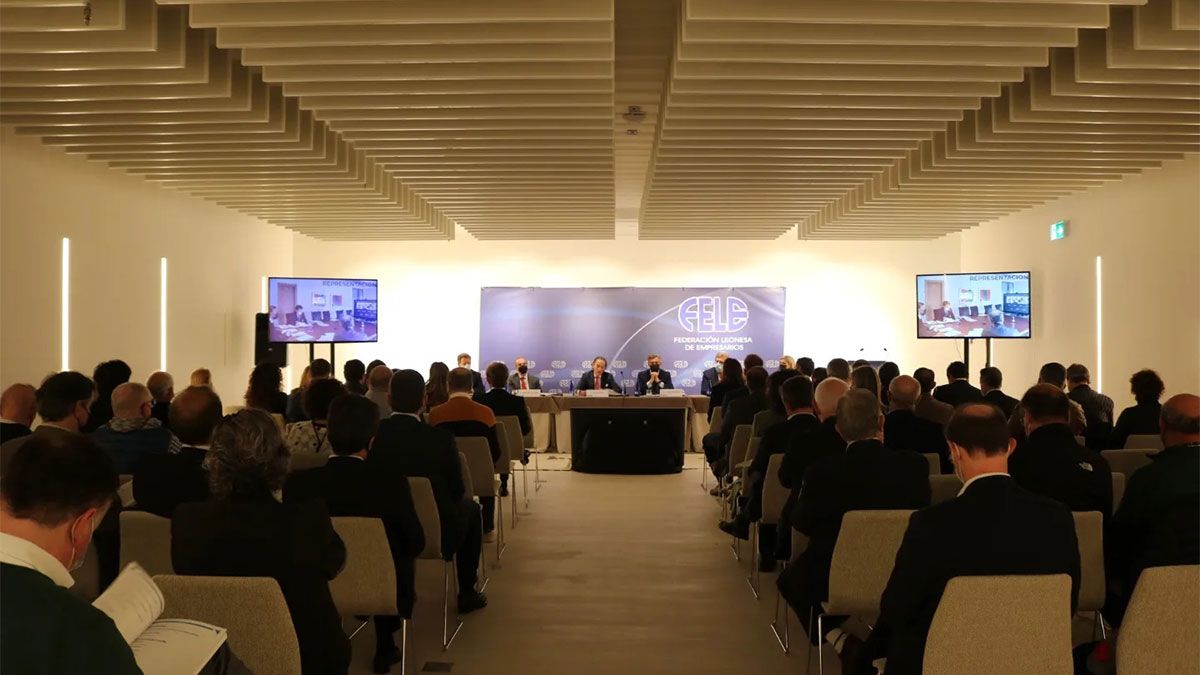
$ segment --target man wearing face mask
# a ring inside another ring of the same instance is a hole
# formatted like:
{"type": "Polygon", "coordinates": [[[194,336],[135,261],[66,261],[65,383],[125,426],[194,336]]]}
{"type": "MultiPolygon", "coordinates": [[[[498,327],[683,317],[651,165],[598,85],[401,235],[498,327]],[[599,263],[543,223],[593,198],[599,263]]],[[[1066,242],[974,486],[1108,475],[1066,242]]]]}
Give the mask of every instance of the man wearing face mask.
{"type": "Polygon", "coordinates": [[[713,367],[706,369],[702,374],[701,391],[701,395],[710,396],[712,389],[720,382],[720,373],[724,362],[728,357],[725,352],[720,352],[715,355],[713,367]]]}
{"type": "Polygon", "coordinates": [[[528,390],[541,390],[541,379],[536,375],[529,373],[529,367],[527,359],[523,356],[517,358],[514,362],[515,372],[509,376],[506,384],[509,391],[528,390]]]}
{"type": "Polygon", "coordinates": [[[638,373],[635,389],[636,395],[658,394],[663,389],[673,389],[671,373],[661,368],[662,360],[658,354],[652,354],[647,357],[648,368],[638,373]]]}
{"type": "Polygon", "coordinates": [[[1072,515],[1063,504],[1021,488],[1008,473],[1008,458],[1017,444],[1009,435],[1004,415],[990,404],[970,403],[958,408],[947,426],[946,434],[956,475],[965,482],[957,498],[917,511],[912,515],[881,603],[878,624],[861,650],[855,638],[848,636],[842,650],[843,673],[875,672],[870,660],[886,656],[888,673],[921,673],[926,636],[948,580],[959,576],[1068,574],[1071,579],[1071,606],[1074,614],[1080,581],[1080,557],[1072,515]]]}
{"type": "Polygon", "coordinates": [[[472,368],[472,358],[470,354],[466,353],[460,353],[457,358],[458,367],[470,370],[472,377],[472,396],[482,396],[485,392],[482,378],[480,373],[472,368]]]}

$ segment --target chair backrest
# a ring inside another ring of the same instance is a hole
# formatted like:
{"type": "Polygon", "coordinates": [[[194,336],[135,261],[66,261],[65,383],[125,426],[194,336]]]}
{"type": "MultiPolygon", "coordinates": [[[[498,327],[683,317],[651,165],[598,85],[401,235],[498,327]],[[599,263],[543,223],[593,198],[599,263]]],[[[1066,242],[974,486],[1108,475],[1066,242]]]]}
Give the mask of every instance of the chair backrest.
{"type": "Polygon", "coordinates": [[[747,460],[752,460],[756,457],[761,446],[762,437],[754,437],[752,434],[748,443],[746,457],[747,460]]]}
{"type": "Polygon", "coordinates": [[[1052,575],[986,576],[956,577],[948,582],[932,621],[925,646],[923,672],[927,675],[970,673],[1057,673],[1068,675],[1073,672],[1070,612],[1071,579],[1067,574],[1052,575]]]}
{"type": "Polygon", "coordinates": [[[865,510],[848,512],[844,515],[838,538],[834,548],[829,580],[829,614],[854,615],[871,622],[878,616],[880,599],[890,577],[899,548],[913,510],[865,510]]]}
{"type": "Polygon", "coordinates": [[[1131,434],[1127,438],[1123,448],[1130,449],[1149,449],[1160,450],[1164,447],[1160,436],[1156,434],[1131,434]]]}
{"type": "Polygon", "coordinates": [[[330,455],[311,452],[301,452],[290,455],[289,462],[289,472],[294,472],[324,466],[328,461],[330,455]]]}
{"type": "Polygon", "coordinates": [[[1200,661],[1200,624],[1196,620],[1196,608],[1200,603],[1200,565],[1149,567],[1141,573],[1134,589],[1118,636],[1116,660],[1117,673],[1172,673],[1195,672],[1200,661]]]}
{"type": "Polygon", "coordinates": [[[122,569],[130,562],[138,562],[150,575],[174,573],[171,554],[171,544],[172,540],[170,519],[146,512],[136,511],[124,511],[119,514],[120,543],[119,564],[122,569]]]}
{"type": "Polygon", "coordinates": [[[159,575],[152,577],[162,592],[165,602],[162,618],[179,618],[196,620],[227,628],[229,647],[250,671],[258,675],[293,675],[300,672],[299,646],[289,611],[278,583],[269,577],[214,577],[159,575]]]}
{"type": "Polygon", "coordinates": [[[931,504],[937,504],[947,501],[956,497],[961,490],[963,483],[955,474],[931,474],[929,478],[931,490],[931,504]]]}
{"type": "Polygon", "coordinates": [[[779,523],[781,515],[790,494],[789,490],[783,486],[778,477],[779,469],[784,457],[784,453],[776,453],[770,457],[766,474],[763,478],[763,486],[761,502],[761,522],[765,524],[775,524],[779,523]]]}
{"type": "Polygon", "coordinates": [[[752,425],[738,425],[735,429],[730,443],[729,458],[729,467],[731,471],[738,464],[747,459],[748,450],[752,434],[752,425]]]}
{"type": "MultiPolygon", "coordinates": [[[[514,416],[502,416],[497,418],[497,423],[503,423],[503,431],[508,441],[509,458],[510,462],[515,461],[519,462],[523,457],[526,445],[524,437],[521,432],[520,421],[518,417],[514,416]]],[[[508,472],[509,468],[507,466],[504,472],[508,472]]]]}
{"type": "Polygon", "coordinates": [[[810,540],[807,536],[792,528],[791,531],[791,555],[790,560],[794,561],[806,550],[810,540]]]}
{"type": "Polygon", "coordinates": [[[396,575],[395,564],[382,520],[378,518],[348,517],[333,517],[332,522],[335,530],[346,546],[346,564],[338,576],[329,582],[329,588],[338,611],[342,616],[361,615],[396,615],[398,611],[396,603],[396,575]]]}
{"type": "Polygon", "coordinates": [[[711,411],[713,412],[709,421],[709,431],[716,432],[720,430],[723,420],[723,410],[721,407],[717,407],[711,411]]]}
{"type": "Polygon", "coordinates": [[[1130,478],[1137,470],[1151,463],[1150,455],[1157,454],[1157,450],[1137,449],[1105,450],[1101,453],[1109,465],[1112,472],[1124,474],[1130,478]]]}
{"type": "Polygon", "coordinates": [[[131,479],[127,481],[121,481],[117,490],[117,494],[123,508],[127,509],[135,505],[135,501],[133,493],[133,484],[131,479]]]}
{"type": "Polygon", "coordinates": [[[281,432],[285,431],[287,426],[286,421],[283,415],[278,413],[271,413],[271,418],[275,421],[277,426],[281,432]]]}
{"type": "Polygon", "coordinates": [[[223,415],[232,415],[246,408],[244,405],[225,405],[223,408],[223,415]]]}
{"type": "Polygon", "coordinates": [[[441,524],[437,504],[430,481],[424,477],[408,477],[408,481],[416,514],[421,525],[424,536],[425,545],[418,557],[425,559],[443,559],[441,540],[441,524]]]}
{"type": "Polygon", "coordinates": [[[1078,601],[1078,610],[1087,612],[1100,610],[1104,604],[1106,592],[1106,584],[1103,541],[1103,516],[1098,510],[1089,512],[1073,512],[1081,565],[1081,578],[1078,601]]]}
{"type": "Polygon", "coordinates": [[[508,425],[498,418],[494,430],[496,435],[500,450],[499,456],[494,463],[494,471],[497,473],[508,473],[511,469],[511,463],[514,453],[510,444],[511,440],[508,431],[508,425]]]}
{"type": "Polygon", "coordinates": [[[466,459],[465,466],[471,476],[472,490],[470,494],[477,497],[492,497],[496,495],[495,482],[492,478],[496,471],[492,459],[487,439],[483,437],[458,437],[456,441],[460,452],[466,459]]]}
{"type": "Polygon", "coordinates": [[[928,464],[930,476],[934,476],[941,475],[941,466],[940,455],[937,453],[922,453],[928,464]]]}
{"type": "Polygon", "coordinates": [[[1125,474],[1114,471],[1112,473],[1113,499],[1112,509],[1114,514],[1119,506],[1123,497],[1126,485],[1126,478],[1125,474]]]}

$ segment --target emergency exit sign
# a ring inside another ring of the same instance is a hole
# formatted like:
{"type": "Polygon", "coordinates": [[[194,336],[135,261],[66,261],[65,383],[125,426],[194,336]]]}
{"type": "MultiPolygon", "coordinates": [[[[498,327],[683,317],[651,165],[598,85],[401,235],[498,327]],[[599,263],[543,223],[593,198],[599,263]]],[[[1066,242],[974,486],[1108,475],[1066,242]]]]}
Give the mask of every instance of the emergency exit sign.
{"type": "Polygon", "coordinates": [[[1050,225],[1050,241],[1065,239],[1067,227],[1067,221],[1061,220],[1050,225]]]}

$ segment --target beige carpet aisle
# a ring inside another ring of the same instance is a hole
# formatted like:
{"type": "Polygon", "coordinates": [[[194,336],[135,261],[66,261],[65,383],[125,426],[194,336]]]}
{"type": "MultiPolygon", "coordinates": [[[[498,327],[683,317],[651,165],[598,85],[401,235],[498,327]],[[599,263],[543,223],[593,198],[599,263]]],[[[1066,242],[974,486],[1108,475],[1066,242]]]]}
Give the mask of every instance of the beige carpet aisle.
{"type": "MultiPolygon", "coordinates": [[[[803,670],[803,653],[784,656],[767,626],[774,603],[772,576],[763,575],[763,599],[755,601],[742,579],[746,562],[739,568],[728,547],[728,539],[717,531],[718,506],[699,486],[699,472],[694,469],[672,476],[615,476],[543,471],[548,483],[531,498],[529,511],[509,535],[509,547],[495,567],[495,545],[487,546],[490,607],[468,617],[460,635],[447,652],[440,651],[441,569],[433,563],[418,563],[419,605],[410,647],[409,673],[444,672],[470,675],[664,673],[769,675],[803,670]]],[[[354,673],[369,673],[374,634],[369,626],[355,640],[354,673]]],[[[697,465],[698,456],[689,455],[689,466],[697,465]]]]}

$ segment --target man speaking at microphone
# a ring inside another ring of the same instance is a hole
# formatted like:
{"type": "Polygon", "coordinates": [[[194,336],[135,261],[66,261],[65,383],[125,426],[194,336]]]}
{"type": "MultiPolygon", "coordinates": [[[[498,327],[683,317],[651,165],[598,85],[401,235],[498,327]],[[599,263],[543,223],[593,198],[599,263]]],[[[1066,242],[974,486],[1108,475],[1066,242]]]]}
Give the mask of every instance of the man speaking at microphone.
{"type": "Polygon", "coordinates": [[[592,370],[583,374],[576,388],[580,391],[596,389],[610,389],[618,394],[624,392],[612,374],[606,371],[607,361],[603,356],[596,356],[592,363],[592,370]]]}
{"type": "Polygon", "coordinates": [[[662,389],[673,389],[670,371],[661,370],[662,360],[658,354],[650,354],[647,359],[648,368],[638,373],[635,389],[636,394],[640,396],[651,394],[658,395],[662,389]]]}

